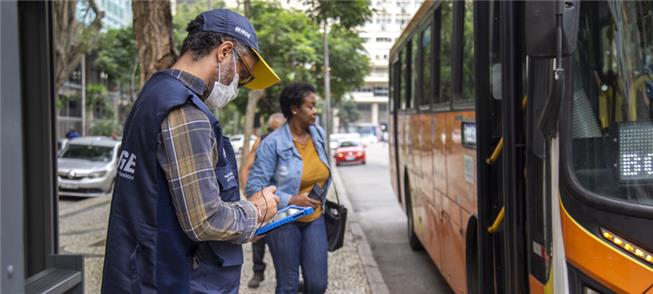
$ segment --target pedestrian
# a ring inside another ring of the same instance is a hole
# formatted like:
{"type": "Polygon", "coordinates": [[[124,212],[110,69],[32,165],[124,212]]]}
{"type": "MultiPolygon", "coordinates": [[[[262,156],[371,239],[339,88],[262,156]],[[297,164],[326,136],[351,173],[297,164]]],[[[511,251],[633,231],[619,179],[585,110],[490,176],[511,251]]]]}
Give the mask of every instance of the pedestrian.
{"type": "Polygon", "coordinates": [[[76,129],[71,127],[67,133],[65,135],[68,140],[71,140],[80,137],[80,135],[76,130],[76,129]]]}
{"type": "Polygon", "coordinates": [[[294,83],[284,88],[280,96],[280,104],[283,114],[288,122],[269,135],[259,146],[254,164],[247,181],[246,194],[253,195],[267,185],[277,185],[277,193],[280,198],[278,209],[284,208],[291,204],[306,207],[313,207],[315,211],[311,214],[273,231],[266,236],[266,241],[270,249],[276,272],[276,293],[297,293],[300,265],[304,282],[304,293],[325,293],[328,284],[327,245],[326,229],[322,210],[326,197],[326,192],[332,180],[328,161],[324,130],[315,124],[317,92],[313,86],[303,83],[294,83]],[[308,194],[318,184],[320,192],[312,199],[308,194]]]}
{"type": "MultiPolygon", "coordinates": [[[[245,165],[241,168],[240,173],[241,186],[245,188],[249,172],[254,162],[256,151],[261,142],[265,137],[285,123],[285,119],[282,113],[275,113],[269,116],[267,127],[267,133],[258,138],[252,147],[250,153],[249,151],[245,165]]],[[[263,261],[265,253],[265,239],[262,238],[252,243],[253,274],[253,275],[248,284],[248,288],[258,288],[260,284],[265,278],[264,274],[266,266],[265,262],[263,261]]]]}
{"type": "Polygon", "coordinates": [[[246,18],[226,9],[218,9],[202,13],[188,24],[186,37],[181,48],[181,55],[172,68],[154,74],[144,86],[125,123],[115,189],[111,205],[102,283],[102,293],[238,293],[243,257],[241,244],[253,240],[256,228],[275,215],[278,199],[273,186],[263,187],[247,200],[240,200],[238,176],[235,153],[213,112],[235,98],[240,87],[263,89],[276,83],[279,79],[261,57],[255,31],[246,18]]]}

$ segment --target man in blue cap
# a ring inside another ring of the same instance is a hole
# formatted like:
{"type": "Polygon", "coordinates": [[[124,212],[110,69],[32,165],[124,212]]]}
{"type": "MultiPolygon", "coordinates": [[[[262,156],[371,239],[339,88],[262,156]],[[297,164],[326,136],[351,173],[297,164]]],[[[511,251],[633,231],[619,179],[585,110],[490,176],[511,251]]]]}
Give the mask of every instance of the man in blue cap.
{"type": "Polygon", "coordinates": [[[220,9],[204,12],[187,25],[188,35],[183,43],[180,57],[171,69],[155,73],[144,86],[125,124],[117,177],[111,208],[107,238],[102,287],[103,293],[237,293],[243,259],[241,244],[254,239],[256,228],[270,219],[276,213],[277,197],[273,186],[267,187],[246,200],[240,200],[238,174],[234,151],[227,137],[223,136],[220,124],[213,112],[235,98],[240,87],[263,89],[280,81],[261,56],[255,31],[246,18],[229,10],[220,9]]]}

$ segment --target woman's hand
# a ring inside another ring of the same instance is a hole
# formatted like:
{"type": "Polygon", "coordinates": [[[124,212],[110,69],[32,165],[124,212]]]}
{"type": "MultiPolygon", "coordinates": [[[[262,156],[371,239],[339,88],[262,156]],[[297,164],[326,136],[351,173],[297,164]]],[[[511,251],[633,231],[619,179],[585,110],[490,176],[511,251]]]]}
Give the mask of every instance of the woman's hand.
{"type": "Polygon", "coordinates": [[[310,207],[317,208],[321,203],[320,201],[313,199],[308,196],[309,194],[308,192],[304,192],[293,196],[289,199],[288,204],[293,204],[299,206],[306,207],[310,207]]]}

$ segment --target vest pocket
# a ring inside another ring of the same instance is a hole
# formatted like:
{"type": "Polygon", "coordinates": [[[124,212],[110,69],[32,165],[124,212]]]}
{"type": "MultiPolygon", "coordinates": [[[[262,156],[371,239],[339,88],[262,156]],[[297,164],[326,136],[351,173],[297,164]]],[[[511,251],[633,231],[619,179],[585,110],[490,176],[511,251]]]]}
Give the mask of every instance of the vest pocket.
{"type": "Polygon", "coordinates": [[[215,171],[217,179],[220,185],[221,191],[226,191],[235,188],[237,185],[237,179],[230,165],[224,165],[226,166],[217,167],[215,171]]]}
{"type": "Polygon", "coordinates": [[[142,255],[140,243],[137,243],[129,258],[130,270],[131,276],[130,274],[131,284],[131,293],[142,293],[141,278],[139,268],[139,263],[141,260],[141,253],[142,255]]]}

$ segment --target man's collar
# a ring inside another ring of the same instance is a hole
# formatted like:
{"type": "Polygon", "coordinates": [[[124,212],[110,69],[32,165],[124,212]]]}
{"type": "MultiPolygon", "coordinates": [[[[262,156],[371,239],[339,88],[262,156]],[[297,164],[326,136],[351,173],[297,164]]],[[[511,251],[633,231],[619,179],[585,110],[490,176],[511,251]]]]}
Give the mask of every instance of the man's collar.
{"type": "Polygon", "coordinates": [[[167,69],[168,73],[183,83],[187,87],[200,97],[203,101],[208,95],[209,91],[207,87],[202,79],[190,73],[177,69],[167,69]]]}

